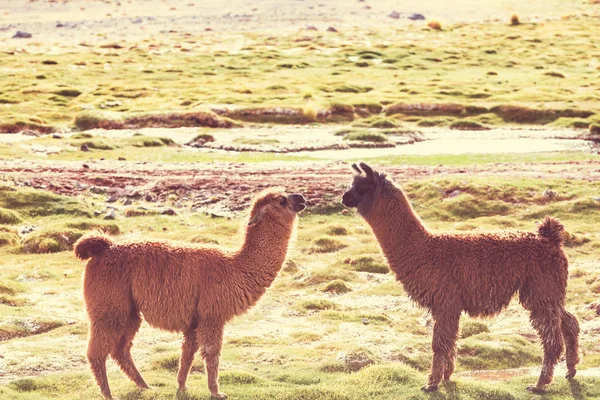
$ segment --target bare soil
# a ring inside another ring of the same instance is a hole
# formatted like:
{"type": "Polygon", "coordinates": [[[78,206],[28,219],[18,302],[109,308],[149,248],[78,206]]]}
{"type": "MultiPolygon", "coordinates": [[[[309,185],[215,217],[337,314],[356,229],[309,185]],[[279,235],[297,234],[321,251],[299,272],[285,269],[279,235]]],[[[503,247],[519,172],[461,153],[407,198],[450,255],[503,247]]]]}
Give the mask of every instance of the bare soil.
{"type": "MultiPolygon", "coordinates": [[[[265,187],[283,186],[292,191],[302,191],[311,207],[322,207],[330,204],[341,195],[351,180],[351,171],[349,165],[343,162],[227,163],[198,163],[186,164],[115,161],[106,160],[85,162],[65,161],[44,161],[0,160],[0,174],[7,180],[13,180],[21,184],[50,190],[55,193],[73,196],[87,192],[93,187],[101,193],[114,193],[126,188],[130,196],[143,197],[150,192],[159,203],[171,194],[192,197],[197,205],[212,204],[226,210],[234,211],[244,209],[252,194],[265,187]]],[[[487,176],[511,178],[562,179],[583,179],[591,181],[600,181],[600,161],[574,161],[554,163],[515,164],[501,163],[466,166],[386,166],[382,168],[399,183],[435,176],[463,175],[467,178],[487,176]]]]}

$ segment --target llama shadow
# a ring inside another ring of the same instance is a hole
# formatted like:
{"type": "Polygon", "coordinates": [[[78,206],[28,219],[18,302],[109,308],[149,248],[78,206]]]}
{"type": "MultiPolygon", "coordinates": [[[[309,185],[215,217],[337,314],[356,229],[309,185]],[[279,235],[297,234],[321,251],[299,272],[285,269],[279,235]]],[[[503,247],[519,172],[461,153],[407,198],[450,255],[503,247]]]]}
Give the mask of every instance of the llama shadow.
{"type": "Polygon", "coordinates": [[[570,389],[574,400],[584,400],[587,398],[586,397],[583,392],[583,388],[581,384],[577,381],[573,379],[570,379],[569,382],[570,389]]]}
{"type": "MultiPolygon", "coordinates": [[[[587,399],[584,393],[583,394],[584,389],[580,383],[574,380],[569,380],[569,384],[571,393],[574,400],[585,400],[587,399]]],[[[544,393],[539,396],[539,400],[551,400],[555,398],[555,395],[548,393],[544,393]]]]}
{"type": "Polygon", "coordinates": [[[428,398],[431,400],[449,400],[460,399],[461,397],[457,387],[457,383],[453,381],[446,381],[441,384],[438,390],[434,392],[428,393],[428,398]],[[440,389],[444,389],[443,392],[439,390],[440,389]]]}

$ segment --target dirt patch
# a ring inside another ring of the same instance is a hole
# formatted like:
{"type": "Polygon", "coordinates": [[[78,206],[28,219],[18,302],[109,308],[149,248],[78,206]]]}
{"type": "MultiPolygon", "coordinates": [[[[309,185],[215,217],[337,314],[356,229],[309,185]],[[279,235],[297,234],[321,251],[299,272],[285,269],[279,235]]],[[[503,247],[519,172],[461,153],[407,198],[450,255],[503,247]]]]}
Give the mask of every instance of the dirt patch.
{"type": "MultiPolygon", "coordinates": [[[[301,191],[305,196],[311,209],[329,210],[333,204],[337,204],[345,189],[344,184],[349,184],[352,178],[352,172],[346,163],[291,162],[283,164],[245,163],[206,163],[202,164],[140,163],[107,160],[86,163],[89,168],[82,168],[82,162],[48,161],[2,160],[0,164],[0,173],[17,184],[50,190],[55,193],[74,196],[91,192],[114,193],[119,189],[127,188],[144,196],[148,194],[152,202],[166,202],[170,195],[188,199],[193,209],[209,206],[231,211],[239,211],[246,207],[252,195],[263,188],[274,186],[284,186],[290,190],[301,191]]],[[[524,164],[519,169],[508,163],[453,167],[449,166],[384,166],[384,170],[399,183],[435,176],[449,175],[511,177],[529,177],[541,179],[586,179],[592,181],[600,181],[600,161],[573,162],[524,164]]],[[[339,208],[332,208],[336,213],[339,208]]]]}

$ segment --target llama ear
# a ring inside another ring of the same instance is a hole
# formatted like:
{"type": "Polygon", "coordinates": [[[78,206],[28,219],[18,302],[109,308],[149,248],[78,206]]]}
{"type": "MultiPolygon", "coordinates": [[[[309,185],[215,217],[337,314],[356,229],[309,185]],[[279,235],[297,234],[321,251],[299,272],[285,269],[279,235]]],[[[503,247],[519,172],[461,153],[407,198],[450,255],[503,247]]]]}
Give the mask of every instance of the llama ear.
{"type": "Polygon", "coordinates": [[[257,224],[262,218],[265,212],[265,208],[263,207],[254,217],[249,220],[247,226],[250,227],[251,227],[257,224]]]}
{"type": "Polygon", "coordinates": [[[369,178],[371,181],[374,177],[374,172],[371,167],[369,167],[366,163],[362,162],[361,161],[360,166],[365,173],[368,179],[369,178]]]}
{"type": "Polygon", "coordinates": [[[353,162],[352,167],[358,174],[361,174],[362,172],[358,167],[355,162],[354,164],[353,162]]]}

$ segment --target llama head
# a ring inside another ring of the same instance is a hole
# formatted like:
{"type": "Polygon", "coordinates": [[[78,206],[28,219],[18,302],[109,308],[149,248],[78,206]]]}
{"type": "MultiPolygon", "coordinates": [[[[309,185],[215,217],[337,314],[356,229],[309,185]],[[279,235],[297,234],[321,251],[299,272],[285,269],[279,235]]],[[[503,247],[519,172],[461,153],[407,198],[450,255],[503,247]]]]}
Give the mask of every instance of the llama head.
{"type": "Polygon", "coordinates": [[[258,224],[268,216],[270,220],[281,221],[282,224],[291,223],[295,220],[296,214],[306,208],[306,199],[300,194],[286,194],[283,188],[272,188],[264,190],[255,197],[250,213],[248,225],[250,227],[258,224]]]}
{"type": "Polygon", "coordinates": [[[355,174],[351,188],[342,196],[342,204],[347,207],[356,207],[360,213],[364,213],[369,209],[373,202],[377,191],[385,177],[384,175],[377,172],[362,161],[357,167],[357,164],[351,164],[355,174]]]}

